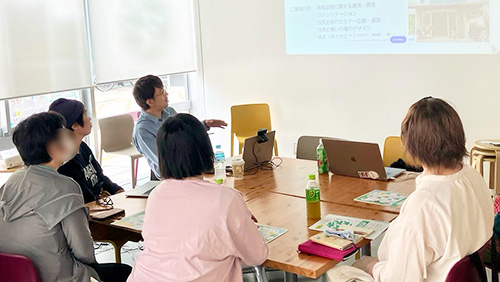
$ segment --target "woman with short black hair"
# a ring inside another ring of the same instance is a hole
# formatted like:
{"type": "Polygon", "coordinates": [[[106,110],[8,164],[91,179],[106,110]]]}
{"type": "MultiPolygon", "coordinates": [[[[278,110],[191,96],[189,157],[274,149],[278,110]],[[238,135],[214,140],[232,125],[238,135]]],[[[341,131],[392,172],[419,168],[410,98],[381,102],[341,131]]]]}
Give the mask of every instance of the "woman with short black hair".
{"type": "Polygon", "coordinates": [[[489,190],[482,176],[474,169],[462,161],[467,153],[465,146],[465,134],[459,115],[451,105],[438,98],[426,97],[411,106],[401,126],[401,135],[405,151],[423,166],[424,171],[416,180],[416,190],[406,200],[402,207],[399,215],[391,224],[378,250],[378,260],[367,257],[354,264],[358,269],[350,267],[338,267],[329,271],[328,275],[331,281],[345,281],[354,277],[359,281],[379,281],[383,282],[396,281],[445,281],[450,270],[458,261],[480,249],[492,237],[493,219],[493,205],[489,190]]]}
{"type": "Polygon", "coordinates": [[[89,229],[88,214],[79,185],[72,179],[56,172],[62,164],[75,156],[78,147],[69,130],[64,128],[65,120],[61,115],[53,112],[34,114],[18,124],[13,133],[13,141],[26,166],[14,173],[0,190],[0,253],[17,254],[26,256],[33,262],[41,281],[76,281],[89,282],[91,277],[108,281],[125,281],[130,271],[130,266],[118,264],[97,264],[94,253],[93,242],[89,229]]]}
{"type": "Polygon", "coordinates": [[[234,189],[222,186],[203,180],[203,172],[213,169],[214,153],[206,129],[196,118],[188,114],[178,114],[164,121],[159,130],[157,137],[160,173],[165,180],[153,190],[148,199],[142,233],[144,240],[144,251],[137,255],[129,282],[138,281],[242,281],[241,262],[250,265],[259,265],[267,259],[268,248],[259,233],[241,193],[234,189]]]}

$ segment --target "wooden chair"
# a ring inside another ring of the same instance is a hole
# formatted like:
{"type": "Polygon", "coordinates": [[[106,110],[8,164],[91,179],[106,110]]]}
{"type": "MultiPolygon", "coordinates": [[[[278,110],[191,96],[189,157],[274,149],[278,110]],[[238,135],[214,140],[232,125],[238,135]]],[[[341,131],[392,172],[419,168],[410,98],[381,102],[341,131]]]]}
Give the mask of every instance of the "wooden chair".
{"type": "MultiPolygon", "coordinates": [[[[237,105],[231,107],[231,156],[234,156],[234,139],[235,135],[239,144],[239,154],[241,154],[245,139],[257,135],[257,131],[263,128],[267,128],[268,131],[272,131],[270,109],[268,104],[247,104],[245,105],[237,105]]],[[[275,140],[274,149],[276,157],[278,154],[278,148],[276,138],[275,140]]]]}
{"type": "Polygon", "coordinates": [[[477,140],[474,144],[470,152],[470,163],[480,174],[484,176],[484,162],[490,162],[490,174],[489,185],[491,189],[494,189],[495,194],[500,193],[500,165],[498,161],[500,157],[500,147],[491,144],[500,142],[500,140],[477,140]]]}

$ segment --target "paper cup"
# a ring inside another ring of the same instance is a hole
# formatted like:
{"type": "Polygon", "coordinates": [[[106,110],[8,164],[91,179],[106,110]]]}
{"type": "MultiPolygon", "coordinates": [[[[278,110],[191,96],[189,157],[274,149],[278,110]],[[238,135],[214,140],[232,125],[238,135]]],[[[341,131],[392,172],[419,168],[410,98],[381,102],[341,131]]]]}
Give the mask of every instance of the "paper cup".
{"type": "Polygon", "coordinates": [[[235,180],[239,180],[244,179],[244,173],[245,161],[242,159],[234,159],[232,163],[232,167],[233,175],[235,180]]]}

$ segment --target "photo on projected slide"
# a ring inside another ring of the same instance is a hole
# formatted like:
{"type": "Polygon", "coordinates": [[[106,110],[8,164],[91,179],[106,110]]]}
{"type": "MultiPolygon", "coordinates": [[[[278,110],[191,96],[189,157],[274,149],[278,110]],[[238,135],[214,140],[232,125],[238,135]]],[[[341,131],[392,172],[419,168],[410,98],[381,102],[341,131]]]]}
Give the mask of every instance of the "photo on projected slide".
{"type": "Polygon", "coordinates": [[[456,0],[440,1],[440,6],[430,6],[430,0],[410,0],[408,14],[409,26],[408,35],[416,35],[416,42],[489,42],[489,1],[471,1],[467,2],[465,1],[457,2],[456,0]]]}
{"type": "Polygon", "coordinates": [[[288,54],[497,54],[500,50],[500,0],[340,0],[285,0],[285,10],[286,49],[288,54]]]}

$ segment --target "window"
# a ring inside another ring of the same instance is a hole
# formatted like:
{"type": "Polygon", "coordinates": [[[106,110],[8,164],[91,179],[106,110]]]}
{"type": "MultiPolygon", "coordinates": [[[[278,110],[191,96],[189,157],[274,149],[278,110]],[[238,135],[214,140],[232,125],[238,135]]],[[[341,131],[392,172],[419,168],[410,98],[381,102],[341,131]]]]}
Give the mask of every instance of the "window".
{"type": "MultiPolygon", "coordinates": [[[[135,101],[132,93],[135,81],[128,81],[126,82],[122,82],[109,84],[99,85],[95,88],[96,115],[97,119],[129,113],[140,112],[140,108],[135,101]]],[[[189,112],[190,108],[188,82],[187,74],[178,74],[174,75],[160,77],[169,95],[170,106],[174,107],[179,112],[189,112]]]]}
{"type": "Polygon", "coordinates": [[[2,101],[0,105],[0,114],[2,118],[0,118],[1,124],[1,129],[3,133],[11,132],[14,127],[20,122],[33,114],[45,111],[47,111],[52,102],[60,98],[75,99],[81,101],[81,95],[79,90],[75,90],[73,91],[59,92],[55,93],[18,98],[11,99],[2,101]]]}

